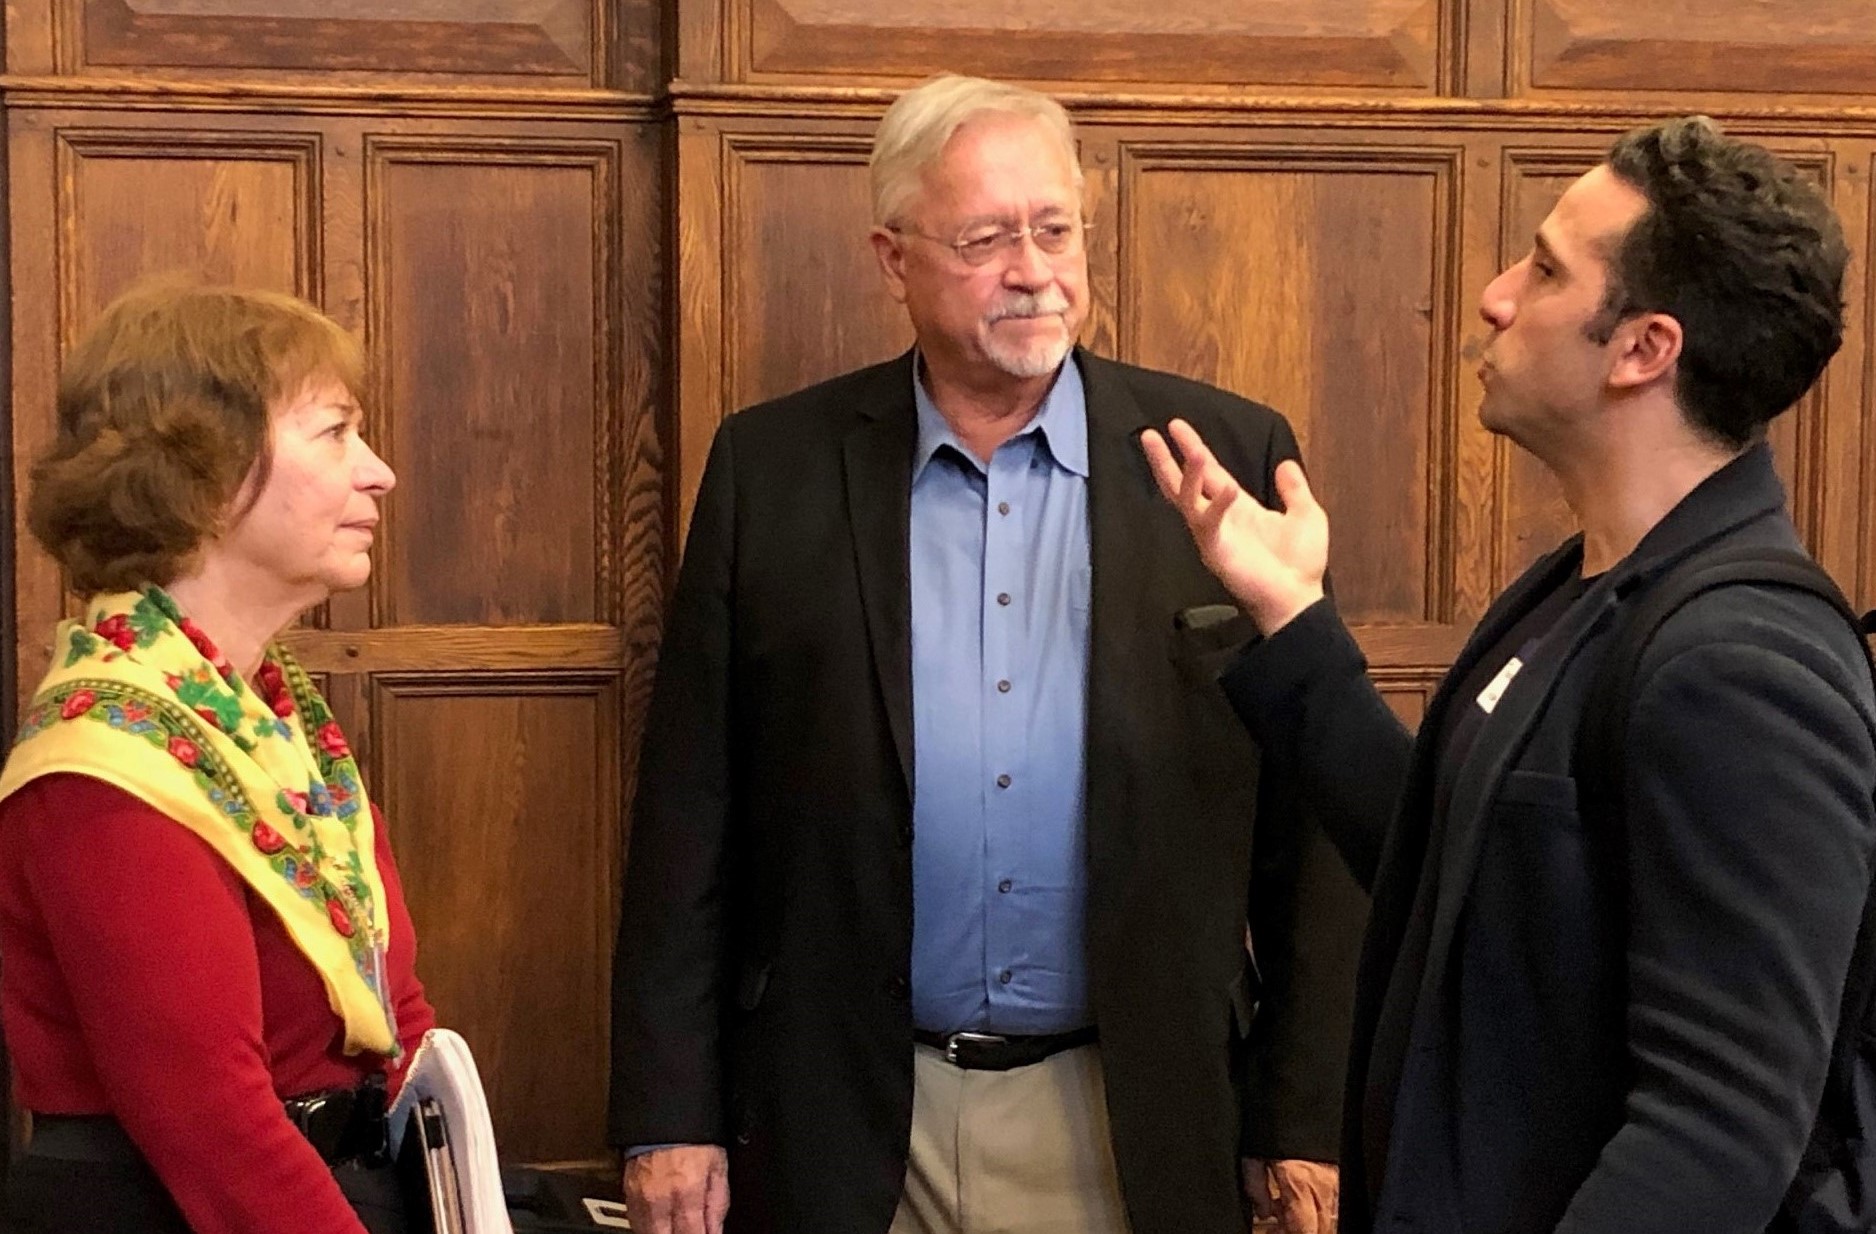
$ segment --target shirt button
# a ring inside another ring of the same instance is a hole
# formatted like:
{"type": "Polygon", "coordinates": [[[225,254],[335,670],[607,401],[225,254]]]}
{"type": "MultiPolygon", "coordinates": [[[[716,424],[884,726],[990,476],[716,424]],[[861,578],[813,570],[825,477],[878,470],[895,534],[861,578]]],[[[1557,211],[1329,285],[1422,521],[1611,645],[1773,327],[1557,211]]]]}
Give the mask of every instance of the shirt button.
{"type": "Polygon", "coordinates": [[[1009,984],[1013,979],[1013,974],[1010,970],[1004,969],[999,974],[999,980],[1001,984],[1009,984]]]}
{"type": "Polygon", "coordinates": [[[997,681],[997,689],[999,693],[1009,693],[1012,687],[1010,680],[1005,679],[997,681]]]}
{"type": "Polygon", "coordinates": [[[901,975],[896,974],[886,979],[885,988],[888,994],[895,998],[903,999],[909,996],[909,982],[907,978],[901,975]]]}
{"type": "Polygon", "coordinates": [[[1011,596],[1007,593],[999,593],[996,598],[997,604],[1001,606],[1008,606],[1011,602],[1011,596]]]}
{"type": "Polygon", "coordinates": [[[1010,511],[1010,504],[1006,501],[1000,501],[997,506],[998,514],[1007,516],[1010,511]]]}
{"type": "Polygon", "coordinates": [[[1010,786],[1011,778],[1009,774],[1005,773],[999,775],[996,779],[996,785],[1000,788],[1006,788],[1010,786]]]}
{"type": "Polygon", "coordinates": [[[998,883],[998,891],[1001,893],[1008,893],[1012,890],[1013,884],[1012,880],[1005,878],[998,883]]]}

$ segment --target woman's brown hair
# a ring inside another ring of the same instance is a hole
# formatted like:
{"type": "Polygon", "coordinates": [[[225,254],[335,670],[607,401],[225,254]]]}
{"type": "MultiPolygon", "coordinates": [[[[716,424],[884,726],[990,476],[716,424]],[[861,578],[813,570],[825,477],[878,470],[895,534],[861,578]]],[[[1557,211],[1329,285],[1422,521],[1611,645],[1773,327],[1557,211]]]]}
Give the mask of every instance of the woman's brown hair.
{"type": "Polygon", "coordinates": [[[362,349],[355,338],[304,300],[275,292],[161,282],[136,287],[110,304],[66,359],[57,394],[57,441],[33,469],[26,521],[34,537],[66,569],[73,587],[83,595],[168,584],[182,573],[201,544],[243,513],[231,507],[251,473],[250,501],[263,488],[271,467],[271,413],[314,381],[332,381],[360,398],[365,366],[362,349]]]}

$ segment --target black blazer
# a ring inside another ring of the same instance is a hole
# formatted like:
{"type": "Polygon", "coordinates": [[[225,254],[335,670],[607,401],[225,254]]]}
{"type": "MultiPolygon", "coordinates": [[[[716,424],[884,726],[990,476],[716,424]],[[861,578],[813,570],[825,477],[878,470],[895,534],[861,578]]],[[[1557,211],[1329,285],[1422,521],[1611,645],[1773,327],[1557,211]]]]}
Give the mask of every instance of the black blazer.
{"type": "MultiPolygon", "coordinates": [[[[1814,1125],[1876,836],[1876,706],[1862,653],[1841,618],[1818,597],[1770,587],[1728,586],[1690,602],[1651,641],[1631,702],[1625,773],[1626,829],[1578,815],[1570,754],[1589,688],[1626,607],[1673,563],[1736,544],[1799,547],[1767,449],[1759,445],[1707,479],[1601,579],[1537,646],[1498,703],[1456,780],[1437,856],[1438,898],[1416,898],[1433,820],[1434,742],[1412,743],[1366,684],[1360,655],[1325,602],[1240,659],[1223,683],[1270,760],[1293,764],[1374,905],[1359,978],[1344,1135],[1342,1228],[1349,1234],[1375,1230],[1745,1234],[1771,1223],[1814,1125]]],[[[1429,707],[1421,732],[1437,733],[1453,708],[1476,704],[1451,695],[1480,657],[1582,561],[1579,539],[1531,567],[1490,609],[1429,707]]]]}
{"type": "MultiPolygon", "coordinates": [[[[618,1145],[713,1141],[731,1146],[731,1226],[740,1231],[884,1233],[902,1192],[913,1089],[910,1004],[912,743],[908,560],[909,487],[916,431],[910,354],[729,417],[710,451],[668,628],[644,742],[615,973],[611,1138],[618,1145]]],[[[1188,417],[1251,490],[1268,498],[1273,468],[1297,448],[1277,413],[1206,386],[1076,352],[1087,394],[1092,583],[1086,774],[1091,988],[1123,1192],[1137,1234],[1242,1231],[1238,1154],[1331,1158],[1363,898],[1321,834],[1293,824],[1252,853],[1257,753],[1216,688],[1215,670],[1250,629],[1242,617],[1200,629],[1175,629],[1175,613],[1228,599],[1201,564],[1176,513],[1159,498],[1135,438],[1142,427],[1188,417]],[[1243,939],[1248,910],[1262,969],[1263,1011],[1254,1019],[1243,939]]],[[[1282,786],[1265,785],[1266,809],[1281,810],[1282,786]]]]}

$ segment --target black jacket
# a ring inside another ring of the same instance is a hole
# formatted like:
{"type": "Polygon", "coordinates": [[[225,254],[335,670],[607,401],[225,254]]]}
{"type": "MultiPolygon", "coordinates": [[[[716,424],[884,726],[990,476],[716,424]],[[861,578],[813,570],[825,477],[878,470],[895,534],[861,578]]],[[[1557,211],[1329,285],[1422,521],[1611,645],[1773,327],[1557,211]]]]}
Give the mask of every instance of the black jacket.
{"type": "MultiPolygon", "coordinates": [[[[709,1141],[731,1145],[731,1224],[736,1230],[885,1234],[901,1192],[912,1106],[911,688],[908,563],[909,486],[916,429],[909,355],[732,416],[720,427],[703,479],[650,710],[624,889],[615,982],[611,1139],[619,1145],[709,1141]]],[[[1217,667],[1248,630],[1242,617],[1200,629],[1175,629],[1175,613],[1227,599],[1199,562],[1177,514],[1158,497],[1136,439],[1140,428],[1186,416],[1255,492],[1267,496],[1275,464],[1296,454],[1292,433],[1276,413],[1206,386],[1077,353],[1087,394],[1092,587],[1086,769],[1091,987],[1123,1192],[1137,1234],[1242,1231],[1238,1154],[1332,1158],[1354,962],[1366,903],[1323,837],[1292,824],[1252,855],[1256,752],[1214,684],[1217,667]],[[1264,1009],[1254,1020],[1243,939],[1248,908],[1262,970],[1264,1009]]]]}
{"type": "MultiPolygon", "coordinates": [[[[1708,478],[1599,581],[1536,647],[1485,723],[1455,784],[1437,861],[1439,896],[1415,903],[1433,814],[1434,742],[1412,743],[1366,683],[1360,655],[1325,602],[1244,655],[1225,674],[1226,689],[1272,763],[1294,766],[1374,906],[1360,970],[1344,1130],[1342,1228],[1350,1234],[1376,1230],[1718,1234],[1764,1230],[1791,1182],[1814,1121],[1876,839],[1876,711],[1864,657],[1841,618],[1817,596],[1741,584],[1707,593],[1677,612],[1650,643],[1630,704],[1622,828],[1577,814],[1571,755],[1585,697],[1623,609],[1672,563],[1732,544],[1799,547],[1767,449],[1759,446],[1708,478]],[[1386,1151],[1386,1187],[1373,1167],[1386,1151]]],[[[1437,733],[1460,700],[1453,687],[1533,604],[1581,566],[1581,543],[1574,540],[1527,571],[1490,609],[1430,706],[1421,732],[1437,733]]]]}

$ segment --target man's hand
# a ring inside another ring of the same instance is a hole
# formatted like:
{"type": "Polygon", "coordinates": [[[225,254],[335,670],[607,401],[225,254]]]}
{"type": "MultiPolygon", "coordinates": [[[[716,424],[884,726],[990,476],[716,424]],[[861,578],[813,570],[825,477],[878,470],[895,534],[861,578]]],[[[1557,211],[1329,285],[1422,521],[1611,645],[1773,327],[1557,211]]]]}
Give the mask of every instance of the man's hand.
{"type": "Polygon", "coordinates": [[[1253,1207],[1254,1215],[1261,1220],[1275,1220],[1279,1234],[1334,1234],[1338,1214],[1339,1172],[1337,1166],[1306,1160],[1279,1160],[1268,1162],[1247,1158],[1242,1163],[1243,1187],[1253,1207]]]}
{"type": "Polygon", "coordinates": [[[631,1158],[625,1164],[623,1186],[628,1218],[636,1234],[721,1234],[729,1202],[726,1149],[715,1145],[683,1145],[649,1151],[631,1158]]]}
{"type": "Polygon", "coordinates": [[[1203,561],[1245,610],[1262,633],[1269,636],[1322,597],[1328,550],[1328,519],[1310,491],[1300,466],[1292,460],[1280,464],[1273,478],[1283,511],[1272,511],[1245,493],[1186,421],[1174,419],[1168,429],[1184,465],[1176,461],[1166,440],[1155,430],[1146,430],[1140,440],[1161,493],[1181,512],[1203,561]]]}

